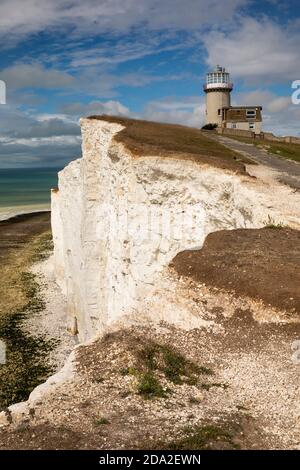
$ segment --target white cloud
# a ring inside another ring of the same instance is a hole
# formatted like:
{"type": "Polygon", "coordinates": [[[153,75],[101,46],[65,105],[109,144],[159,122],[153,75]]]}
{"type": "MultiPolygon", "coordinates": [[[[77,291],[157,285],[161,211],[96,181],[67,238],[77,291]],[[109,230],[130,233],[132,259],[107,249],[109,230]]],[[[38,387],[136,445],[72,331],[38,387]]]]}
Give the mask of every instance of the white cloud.
{"type": "Polygon", "coordinates": [[[233,95],[232,105],[249,105],[253,106],[258,105],[262,105],[264,110],[271,113],[275,113],[283,111],[288,109],[292,105],[291,96],[279,96],[267,90],[257,89],[259,90],[255,90],[247,92],[240,92],[233,95]]]}
{"type": "Polygon", "coordinates": [[[80,130],[78,124],[62,115],[58,117],[54,116],[36,116],[18,109],[12,106],[7,105],[4,107],[0,107],[0,167],[25,166],[23,165],[39,166],[44,165],[59,166],[80,155],[80,130]]]}
{"type": "Polygon", "coordinates": [[[1,72],[1,77],[6,83],[8,89],[33,88],[39,88],[50,89],[66,87],[72,87],[75,81],[74,77],[67,73],[58,70],[48,69],[39,64],[30,64],[20,63],[8,67],[1,72]]]}
{"type": "Polygon", "coordinates": [[[67,106],[58,114],[32,114],[9,105],[0,108],[0,167],[25,166],[40,166],[44,165],[57,166],[62,166],[72,159],[79,157],[81,152],[81,142],[80,129],[78,123],[78,118],[85,115],[96,114],[131,115],[130,110],[119,102],[110,100],[112,101],[100,102],[95,101],[86,105],[81,103],[74,103],[67,106]]]}
{"type": "Polygon", "coordinates": [[[112,41],[104,43],[100,46],[94,47],[88,47],[78,48],[69,54],[70,64],[71,67],[82,67],[99,65],[110,66],[117,65],[126,62],[143,58],[150,55],[157,54],[168,51],[172,51],[184,48],[186,44],[177,41],[173,42],[168,40],[168,35],[164,33],[163,37],[155,34],[146,34],[141,32],[137,39],[126,38],[126,40],[122,37],[120,41],[112,41]]]}
{"type": "Polygon", "coordinates": [[[51,138],[33,140],[18,140],[6,142],[7,141],[0,140],[0,167],[2,168],[38,166],[57,166],[62,167],[72,159],[79,157],[81,153],[80,146],[80,141],[79,137],[70,137],[68,138],[63,137],[55,139],[51,138]]]}
{"type": "Polygon", "coordinates": [[[219,63],[227,67],[234,78],[242,78],[248,83],[270,83],[284,81],[292,82],[299,74],[300,50],[299,46],[300,40],[300,33],[299,29],[291,28],[287,28],[271,21],[266,18],[260,21],[247,17],[242,20],[241,24],[232,31],[228,33],[221,32],[216,30],[209,33],[204,39],[204,43],[208,53],[207,62],[210,67],[212,67],[219,63]]]}
{"type": "Polygon", "coordinates": [[[127,116],[131,115],[130,110],[118,101],[111,100],[104,102],[95,101],[85,104],[79,102],[66,105],[62,107],[62,112],[68,115],[78,116],[78,117],[82,116],[97,115],[103,114],[116,115],[127,116]]]}
{"type": "Polygon", "coordinates": [[[138,87],[143,87],[155,82],[171,81],[182,80],[188,78],[192,78],[190,74],[183,73],[164,75],[159,74],[155,75],[139,70],[132,72],[122,74],[109,72],[102,68],[100,70],[95,67],[80,68],[80,72],[73,75],[67,72],[45,67],[45,66],[35,63],[18,63],[1,71],[1,78],[6,82],[8,95],[7,102],[17,104],[15,103],[30,105],[40,104],[41,100],[46,98],[28,91],[30,89],[40,90],[47,89],[57,89],[62,91],[66,94],[82,93],[88,96],[96,96],[100,98],[115,98],[118,94],[117,89],[122,86],[137,88],[138,87]],[[21,93],[25,88],[26,92],[21,93]]]}
{"type": "Polygon", "coordinates": [[[271,113],[278,113],[287,110],[290,106],[291,108],[291,98],[289,97],[277,97],[272,100],[269,103],[267,107],[267,110],[271,113]]]}
{"type": "Polygon", "coordinates": [[[1,19],[0,34],[17,38],[49,29],[58,31],[65,30],[71,26],[70,32],[94,34],[109,32],[127,32],[131,29],[137,27],[160,30],[169,29],[173,30],[198,29],[202,25],[231,21],[232,17],[238,8],[246,4],[249,0],[223,0],[221,9],[219,0],[184,0],[84,0],[2,0],[0,4],[0,15],[1,19]]]}
{"type": "Polygon", "coordinates": [[[52,137],[54,138],[62,136],[76,136],[80,135],[80,129],[78,124],[65,121],[64,119],[54,118],[56,117],[51,117],[50,119],[46,119],[35,122],[24,129],[20,130],[14,129],[9,132],[10,137],[19,139],[20,138],[32,139],[35,138],[47,138],[52,137]]]}
{"type": "Polygon", "coordinates": [[[194,97],[188,97],[181,99],[170,98],[157,101],[153,101],[147,104],[142,117],[149,120],[179,124],[200,128],[204,123],[204,115],[205,109],[204,98],[194,97]]]}
{"type": "Polygon", "coordinates": [[[238,93],[234,96],[233,105],[263,105],[263,129],[266,131],[270,131],[278,135],[299,135],[300,106],[292,105],[291,96],[279,96],[267,90],[256,90],[249,92],[238,93]]]}

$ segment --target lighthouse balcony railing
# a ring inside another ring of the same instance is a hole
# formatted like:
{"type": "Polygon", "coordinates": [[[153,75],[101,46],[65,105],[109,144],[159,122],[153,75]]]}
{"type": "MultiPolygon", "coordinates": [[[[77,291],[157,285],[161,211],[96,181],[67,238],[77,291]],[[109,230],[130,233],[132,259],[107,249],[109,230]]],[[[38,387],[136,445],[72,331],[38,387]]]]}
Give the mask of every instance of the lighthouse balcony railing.
{"type": "Polygon", "coordinates": [[[227,89],[232,90],[233,88],[233,83],[229,83],[217,82],[219,83],[214,83],[204,84],[203,87],[204,91],[206,91],[212,89],[227,89]]]}

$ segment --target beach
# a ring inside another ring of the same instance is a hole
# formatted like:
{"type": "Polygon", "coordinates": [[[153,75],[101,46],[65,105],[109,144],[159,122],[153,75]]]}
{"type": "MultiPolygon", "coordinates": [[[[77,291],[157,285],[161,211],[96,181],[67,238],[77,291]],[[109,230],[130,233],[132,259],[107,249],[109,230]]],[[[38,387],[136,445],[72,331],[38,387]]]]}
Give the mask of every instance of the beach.
{"type": "Polygon", "coordinates": [[[7,352],[6,363],[0,367],[0,410],[13,403],[26,400],[33,389],[55,371],[57,367],[61,367],[73,346],[72,338],[66,333],[66,322],[63,305],[59,291],[54,281],[51,266],[52,241],[50,222],[50,212],[41,212],[37,213],[20,215],[0,223],[0,339],[6,344],[7,352]],[[52,285],[53,298],[45,300],[45,292],[49,290],[52,285]],[[45,262],[48,267],[45,273],[45,262]]]}
{"type": "Polygon", "coordinates": [[[50,207],[51,189],[57,187],[57,174],[60,168],[33,168],[25,169],[0,169],[0,221],[9,219],[17,215],[50,211],[50,207]]]}
{"type": "Polygon", "coordinates": [[[46,213],[50,211],[50,203],[46,204],[39,204],[23,206],[22,205],[18,206],[10,207],[0,207],[0,221],[3,221],[8,220],[20,215],[27,215],[44,212],[46,213]]]}

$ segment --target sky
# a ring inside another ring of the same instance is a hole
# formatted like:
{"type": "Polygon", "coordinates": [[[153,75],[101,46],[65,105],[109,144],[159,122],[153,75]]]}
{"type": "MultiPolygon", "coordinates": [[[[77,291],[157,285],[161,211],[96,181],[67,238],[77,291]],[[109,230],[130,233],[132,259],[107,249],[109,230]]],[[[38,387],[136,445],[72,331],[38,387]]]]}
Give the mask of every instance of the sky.
{"type": "Polygon", "coordinates": [[[291,103],[292,81],[300,79],[300,9],[299,0],[94,0],[0,0],[0,80],[5,82],[7,90],[7,104],[0,104],[0,168],[25,167],[62,167],[69,161],[81,156],[79,118],[87,115],[104,113],[201,127],[204,122],[205,100],[202,87],[206,73],[219,64],[229,70],[234,86],[232,105],[263,105],[264,130],[280,135],[300,135],[300,105],[291,103]]]}

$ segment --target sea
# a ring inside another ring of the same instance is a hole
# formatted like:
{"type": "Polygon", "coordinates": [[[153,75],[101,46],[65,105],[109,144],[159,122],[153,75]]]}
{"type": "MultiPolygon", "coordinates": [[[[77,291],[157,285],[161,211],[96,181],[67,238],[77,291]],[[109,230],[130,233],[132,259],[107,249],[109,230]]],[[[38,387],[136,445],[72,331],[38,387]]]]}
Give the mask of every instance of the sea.
{"type": "Polygon", "coordinates": [[[50,209],[50,192],[51,188],[56,188],[58,184],[58,179],[57,174],[60,168],[20,168],[16,169],[0,169],[0,220],[4,220],[19,214],[48,210],[50,209]]]}

